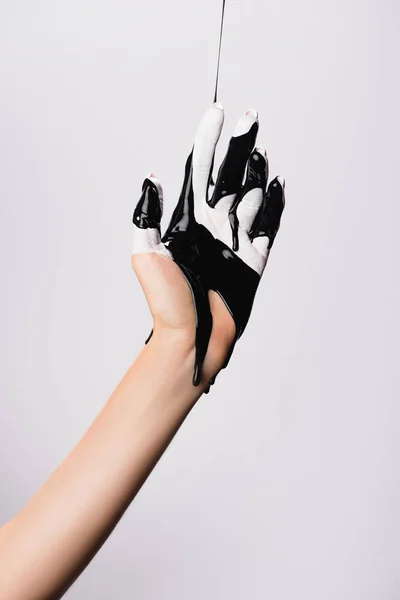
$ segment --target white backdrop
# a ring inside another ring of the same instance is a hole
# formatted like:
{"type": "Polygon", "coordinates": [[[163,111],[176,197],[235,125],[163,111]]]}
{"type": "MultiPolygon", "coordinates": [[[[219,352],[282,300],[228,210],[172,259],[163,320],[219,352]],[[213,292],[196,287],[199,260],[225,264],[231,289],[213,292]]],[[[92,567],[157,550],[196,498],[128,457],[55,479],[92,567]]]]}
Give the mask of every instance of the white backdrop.
{"type": "MultiPolygon", "coordinates": [[[[227,0],[226,25],[221,67],[220,98],[227,112],[220,157],[239,115],[250,106],[260,112],[259,142],[267,146],[272,173],[286,176],[287,207],[250,323],[227,370],[220,376],[211,394],[199,402],[162,460],[108,542],[66,596],[72,600],[204,600],[394,600],[400,597],[399,358],[399,119],[400,91],[398,77],[400,5],[394,0],[227,0]]],[[[0,0],[0,267],[1,394],[0,433],[0,522],[14,515],[77,442],[143,344],[151,326],[146,305],[130,268],[131,216],[145,174],[152,169],[164,184],[166,217],[174,206],[198,121],[212,99],[220,8],[218,0],[68,0],[0,0]]]]}

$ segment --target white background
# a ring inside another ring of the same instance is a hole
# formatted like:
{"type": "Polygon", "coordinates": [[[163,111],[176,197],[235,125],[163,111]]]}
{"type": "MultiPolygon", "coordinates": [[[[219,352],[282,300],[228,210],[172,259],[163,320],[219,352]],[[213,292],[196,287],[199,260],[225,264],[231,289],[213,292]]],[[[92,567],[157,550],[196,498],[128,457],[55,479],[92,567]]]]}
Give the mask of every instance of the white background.
{"type": "MultiPolygon", "coordinates": [[[[102,550],[66,596],[72,600],[138,599],[143,600],[394,600],[400,597],[399,352],[399,105],[400,6],[397,0],[228,0],[219,92],[227,114],[219,157],[241,112],[252,106],[260,112],[259,142],[267,146],[272,173],[286,176],[287,207],[249,325],[234,354],[229,369],[220,376],[211,394],[201,399],[130,509],[102,550]]],[[[81,437],[140,348],[150,329],[149,313],[130,267],[131,215],[145,174],[153,169],[165,187],[165,215],[171,214],[183,176],[183,168],[199,119],[212,100],[220,9],[218,0],[57,0],[0,0],[0,286],[1,413],[0,418],[0,522],[6,521],[17,512],[81,437]]]]}

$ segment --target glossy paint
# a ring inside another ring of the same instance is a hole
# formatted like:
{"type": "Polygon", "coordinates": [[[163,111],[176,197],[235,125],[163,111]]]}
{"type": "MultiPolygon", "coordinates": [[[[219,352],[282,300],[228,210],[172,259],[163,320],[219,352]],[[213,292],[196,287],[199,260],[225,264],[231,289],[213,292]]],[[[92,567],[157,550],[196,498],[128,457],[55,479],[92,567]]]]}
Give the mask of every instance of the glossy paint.
{"type": "MultiPolygon", "coordinates": [[[[223,122],[223,110],[220,104],[214,105],[207,112],[199,129],[194,146],[186,162],[181,193],[167,229],[160,240],[160,222],[161,214],[159,196],[161,186],[154,180],[145,182],[139,202],[134,213],[133,222],[136,228],[153,230],[157,245],[147,251],[162,252],[174,260],[180,268],[191,290],[196,313],[196,347],[193,384],[198,385],[202,377],[202,368],[212,330],[212,318],[208,298],[209,291],[215,291],[223,300],[235,323],[236,334],[224,366],[228,363],[237,339],[241,336],[248,322],[259,282],[279,226],[284,204],[284,187],[278,178],[273,180],[267,190],[268,166],[265,149],[254,147],[259,126],[257,111],[249,110],[242,116],[230,141],[225,158],[219,170],[215,185],[211,185],[215,148],[223,122]]],[[[215,381],[215,376],[206,389],[215,381]]]]}

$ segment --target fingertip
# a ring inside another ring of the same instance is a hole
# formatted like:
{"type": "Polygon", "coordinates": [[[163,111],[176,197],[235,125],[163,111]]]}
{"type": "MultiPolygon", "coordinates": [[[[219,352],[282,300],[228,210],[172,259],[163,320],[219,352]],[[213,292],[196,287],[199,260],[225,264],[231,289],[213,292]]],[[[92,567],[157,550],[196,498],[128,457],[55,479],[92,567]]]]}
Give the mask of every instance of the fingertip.
{"type": "Polygon", "coordinates": [[[159,228],[163,209],[163,203],[162,188],[160,183],[156,178],[152,177],[152,172],[144,180],[142,188],[142,193],[134,211],[132,222],[139,228],[147,229],[148,228],[159,228]]]}
{"type": "Polygon", "coordinates": [[[257,147],[253,151],[250,156],[249,165],[258,172],[264,172],[267,176],[268,172],[268,161],[267,154],[265,148],[257,147]]]}
{"type": "Polygon", "coordinates": [[[268,249],[271,249],[280,226],[280,222],[283,211],[285,207],[284,179],[281,177],[275,177],[270,183],[265,198],[265,202],[261,221],[257,225],[254,237],[263,236],[267,236],[269,239],[268,249]]]}
{"type": "Polygon", "coordinates": [[[258,119],[258,111],[252,108],[250,108],[245,111],[245,116],[253,116],[254,118],[258,119]]]}
{"type": "Polygon", "coordinates": [[[149,180],[155,185],[159,187],[161,187],[161,184],[157,177],[153,172],[149,172],[146,176],[144,181],[149,180]]]}
{"type": "Polygon", "coordinates": [[[286,184],[285,180],[282,176],[278,176],[277,175],[276,180],[281,186],[284,191],[285,188],[285,184],[286,184]]]}
{"type": "Polygon", "coordinates": [[[283,177],[277,176],[271,181],[268,189],[271,200],[275,199],[275,202],[278,202],[281,206],[282,211],[285,206],[285,181],[283,177]]]}
{"type": "Polygon", "coordinates": [[[224,120],[224,112],[222,104],[216,102],[207,109],[199,126],[195,138],[195,144],[202,138],[211,136],[215,145],[219,138],[224,120]]]}
{"type": "Polygon", "coordinates": [[[260,154],[266,159],[267,159],[267,152],[265,148],[263,147],[256,147],[255,150],[260,154]]]}
{"type": "Polygon", "coordinates": [[[158,197],[161,204],[161,208],[162,208],[163,200],[163,189],[161,184],[157,177],[153,172],[149,172],[146,176],[145,181],[144,179],[142,190],[143,188],[143,191],[146,186],[146,182],[149,181],[155,186],[158,197]]]}
{"type": "Polygon", "coordinates": [[[253,109],[248,109],[239,119],[234,132],[233,137],[238,137],[242,135],[246,134],[250,131],[252,127],[256,125],[258,130],[259,119],[258,121],[258,113],[253,109]]]}

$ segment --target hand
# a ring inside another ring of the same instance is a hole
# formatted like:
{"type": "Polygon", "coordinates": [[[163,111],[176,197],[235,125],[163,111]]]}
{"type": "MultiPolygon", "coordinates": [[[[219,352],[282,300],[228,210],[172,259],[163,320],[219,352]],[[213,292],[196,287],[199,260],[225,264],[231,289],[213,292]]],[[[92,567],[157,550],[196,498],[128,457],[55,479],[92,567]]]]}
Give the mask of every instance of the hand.
{"type": "Polygon", "coordinates": [[[143,184],[142,194],[133,216],[134,238],[132,263],[145,293],[154,321],[154,331],[167,329],[190,337],[195,342],[196,356],[193,382],[196,386],[201,379],[202,367],[206,355],[213,358],[205,376],[212,379],[221,367],[226,366],[235,343],[247,324],[257,287],[279,226],[284,204],[284,182],[278,178],[271,182],[266,193],[268,167],[264,148],[253,150],[258,130],[258,114],[250,109],[239,121],[214,186],[211,181],[215,150],[222,129],[224,114],[220,104],[214,104],[206,113],[198,129],[193,150],[187,161],[182,191],[169,226],[161,241],[160,225],[163,199],[161,186],[154,176],[150,175],[143,184]]]}

